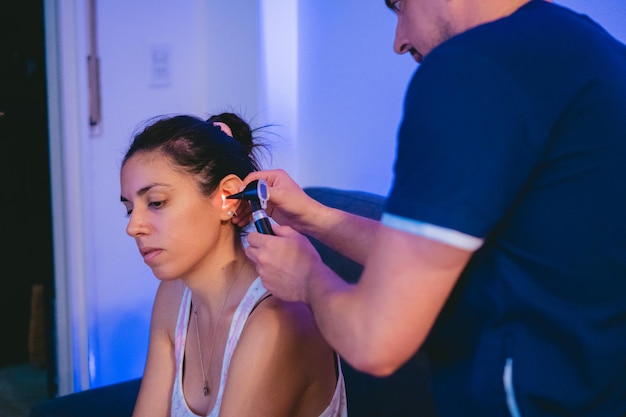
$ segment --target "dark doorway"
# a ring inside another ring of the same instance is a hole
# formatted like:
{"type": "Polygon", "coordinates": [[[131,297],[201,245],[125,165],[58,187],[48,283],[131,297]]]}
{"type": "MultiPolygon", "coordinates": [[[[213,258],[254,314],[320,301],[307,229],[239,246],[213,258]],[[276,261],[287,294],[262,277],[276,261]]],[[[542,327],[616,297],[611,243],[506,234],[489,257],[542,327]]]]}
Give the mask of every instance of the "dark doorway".
{"type": "Polygon", "coordinates": [[[0,305],[0,333],[2,337],[0,352],[0,367],[27,364],[46,370],[48,397],[57,394],[53,328],[54,278],[49,160],[45,54],[44,9],[43,0],[22,0],[4,8],[0,14],[0,120],[0,182],[1,186],[0,225],[2,233],[0,305]]]}

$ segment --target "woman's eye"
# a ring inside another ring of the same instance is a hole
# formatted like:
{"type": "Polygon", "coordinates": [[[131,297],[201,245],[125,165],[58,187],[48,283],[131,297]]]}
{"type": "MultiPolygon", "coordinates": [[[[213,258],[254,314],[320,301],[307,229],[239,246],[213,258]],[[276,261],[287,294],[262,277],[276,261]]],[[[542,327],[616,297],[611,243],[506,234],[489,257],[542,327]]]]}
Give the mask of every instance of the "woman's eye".
{"type": "Polygon", "coordinates": [[[159,208],[163,206],[164,204],[164,202],[162,201],[153,201],[155,202],[150,202],[149,205],[150,207],[159,208]]]}

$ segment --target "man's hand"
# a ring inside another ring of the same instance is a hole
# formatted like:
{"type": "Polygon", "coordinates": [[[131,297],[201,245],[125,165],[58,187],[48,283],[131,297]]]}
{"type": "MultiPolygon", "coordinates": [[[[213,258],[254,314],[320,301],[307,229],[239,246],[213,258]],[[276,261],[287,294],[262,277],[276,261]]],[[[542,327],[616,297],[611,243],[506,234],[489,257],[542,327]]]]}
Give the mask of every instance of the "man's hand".
{"type": "Polygon", "coordinates": [[[273,229],[277,236],[264,235],[259,233],[250,233],[247,237],[249,245],[245,253],[256,265],[256,269],[262,280],[265,287],[274,295],[284,300],[308,302],[308,281],[313,278],[318,270],[325,267],[318,253],[306,237],[287,226],[274,226],[273,229]]]}
{"type": "MultiPolygon", "coordinates": [[[[266,210],[267,214],[280,224],[290,226],[299,231],[304,232],[316,211],[322,207],[318,202],[308,196],[296,182],[283,170],[268,170],[250,173],[244,180],[243,187],[254,180],[263,179],[265,180],[269,188],[270,199],[266,210]]],[[[233,222],[241,227],[247,225],[251,220],[251,210],[249,204],[242,204],[237,216],[233,218],[233,222]]]]}

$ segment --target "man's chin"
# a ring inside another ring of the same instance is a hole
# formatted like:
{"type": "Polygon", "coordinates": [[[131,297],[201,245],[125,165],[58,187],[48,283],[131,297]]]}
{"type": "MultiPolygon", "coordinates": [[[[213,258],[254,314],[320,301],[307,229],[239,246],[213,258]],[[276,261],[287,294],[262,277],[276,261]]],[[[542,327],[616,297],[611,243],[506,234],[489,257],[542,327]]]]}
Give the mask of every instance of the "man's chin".
{"type": "Polygon", "coordinates": [[[420,52],[413,48],[410,52],[413,58],[417,63],[421,63],[423,61],[424,57],[420,52]]]}

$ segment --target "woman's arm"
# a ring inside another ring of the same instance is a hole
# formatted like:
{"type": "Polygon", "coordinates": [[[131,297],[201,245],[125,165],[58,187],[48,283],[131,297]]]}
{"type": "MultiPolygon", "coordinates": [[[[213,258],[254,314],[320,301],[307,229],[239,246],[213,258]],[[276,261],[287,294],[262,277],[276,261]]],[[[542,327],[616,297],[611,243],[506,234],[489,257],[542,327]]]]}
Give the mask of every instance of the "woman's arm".
{"type": "Polygon", "coordinates": [[[271,297],[262,302],[254,311],[248,321],[232,358],[220,413],[221,417],[235,417],[253,415],[258,417],[283,416],[318,416],[329,405],[337,383],[334,354],[317,329],[309,308],[301,303],[290,303],[271,297]]]}
{"type": "Polygon", "coordinates": [[[169,416],[171,409],[171,398],[175,372],[174,341],[173,337],[182,291],[182,287],[178,281],[172,282],[162,282],[157,291],[153,308],[150,329],[149,349],[145,369],[133,415],[133,417],[140,417],[169,416]]]}

